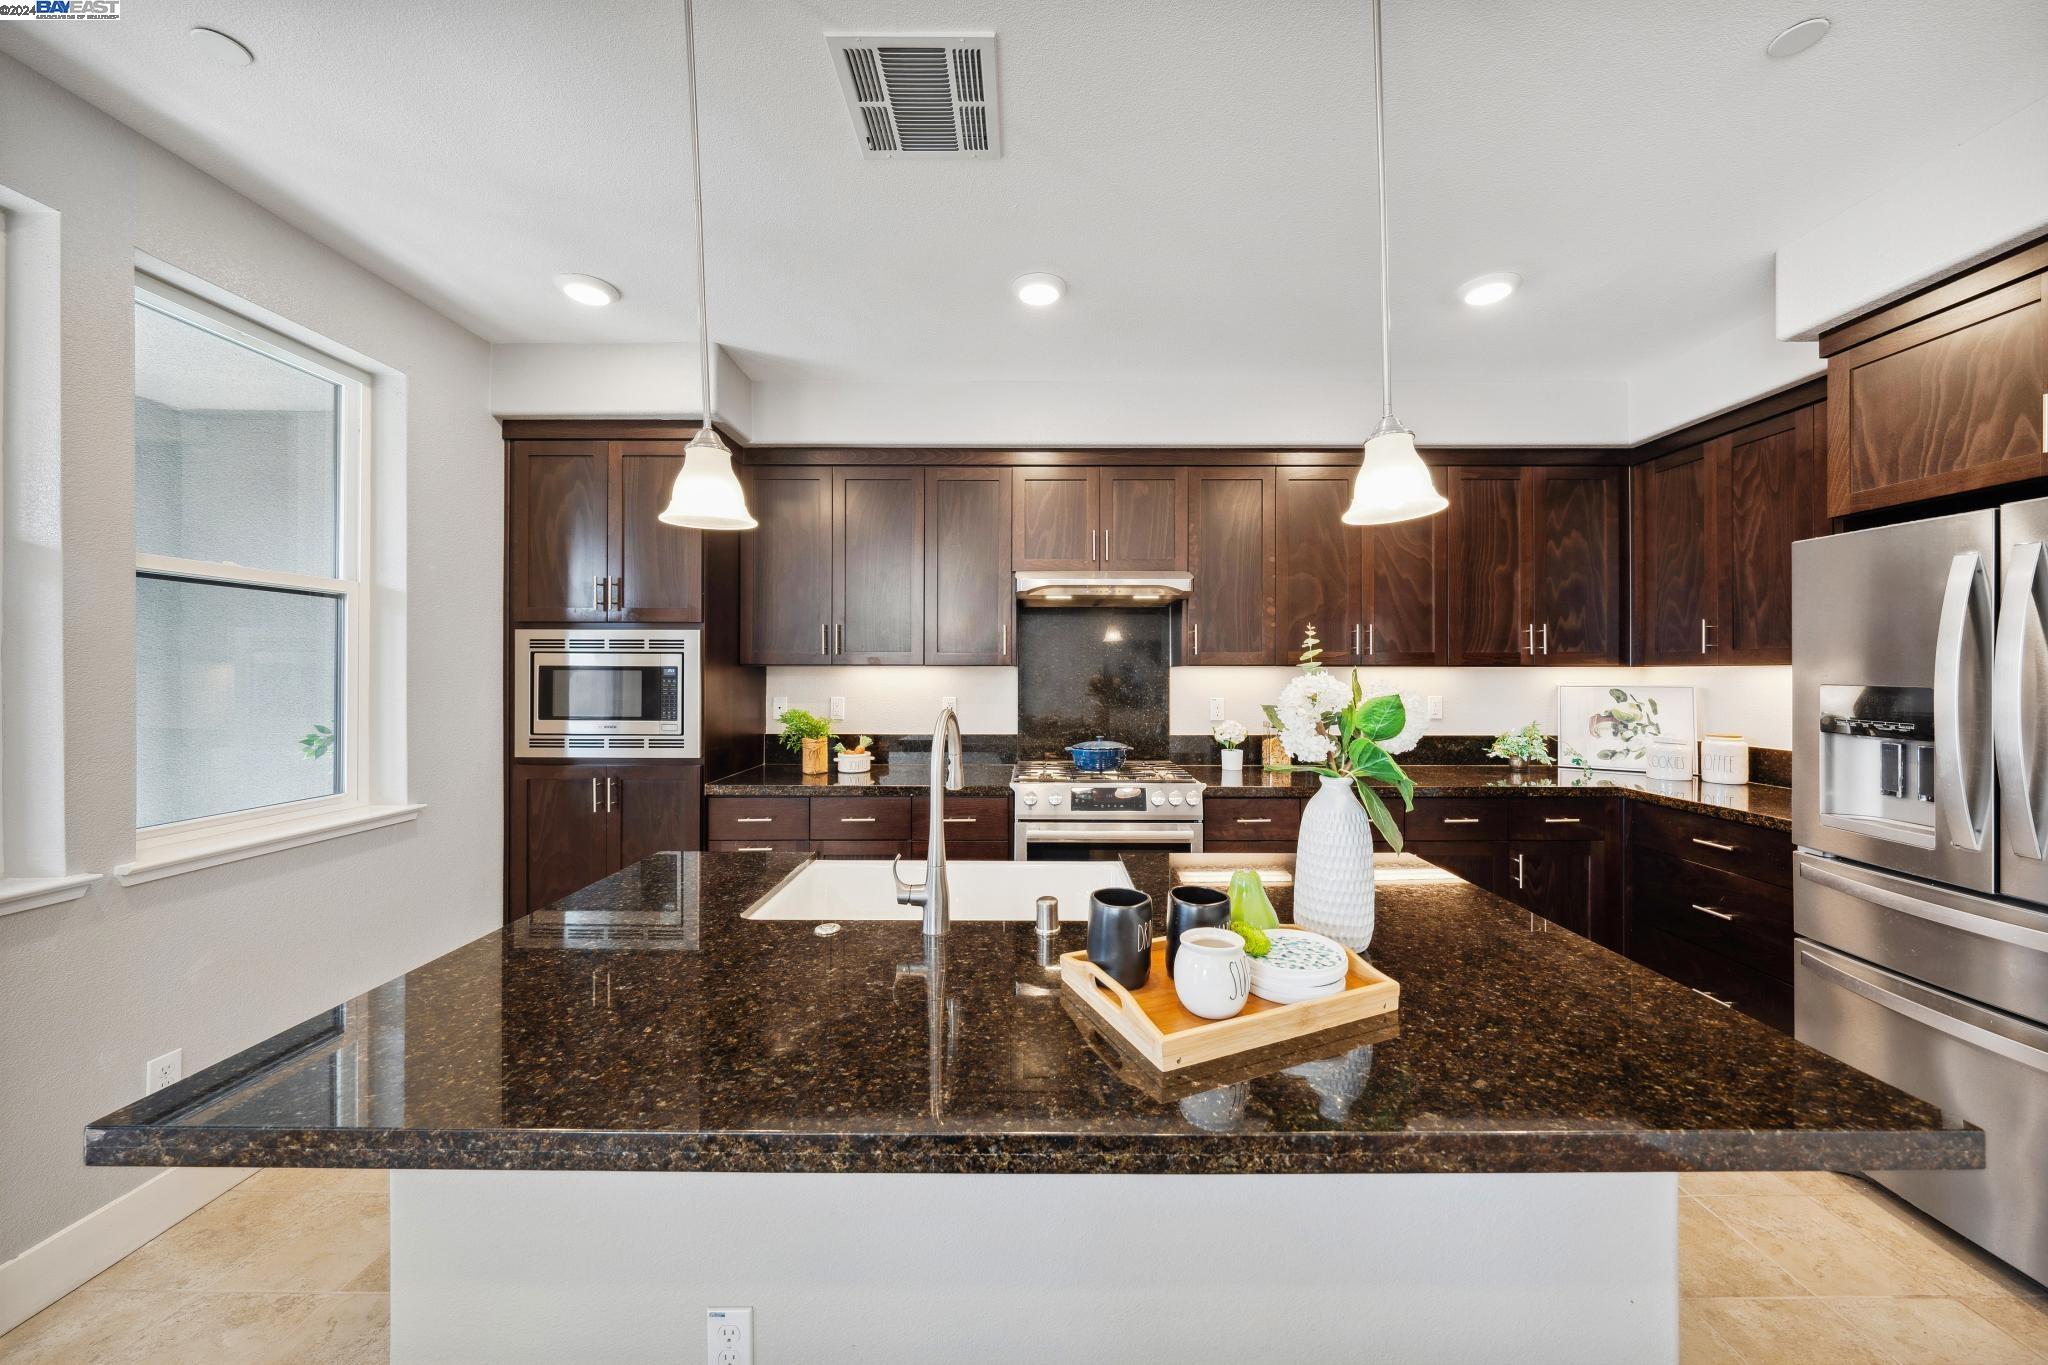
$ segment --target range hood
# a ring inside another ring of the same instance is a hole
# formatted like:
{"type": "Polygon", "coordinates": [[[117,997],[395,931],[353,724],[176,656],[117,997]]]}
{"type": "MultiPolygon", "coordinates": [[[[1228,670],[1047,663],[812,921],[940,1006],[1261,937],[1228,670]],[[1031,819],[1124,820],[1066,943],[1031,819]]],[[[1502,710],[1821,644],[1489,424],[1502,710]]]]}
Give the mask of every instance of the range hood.
{"type": "Polygon", "coordinates": [[[1062,574],[1040,573],[1017,573],[1016,578],[1017,597],[1021,605],[1034,607],[1153,606],[1184,599],[1192,592],[1191,575],[1181,574],[1091,572],[1062,574]]]}

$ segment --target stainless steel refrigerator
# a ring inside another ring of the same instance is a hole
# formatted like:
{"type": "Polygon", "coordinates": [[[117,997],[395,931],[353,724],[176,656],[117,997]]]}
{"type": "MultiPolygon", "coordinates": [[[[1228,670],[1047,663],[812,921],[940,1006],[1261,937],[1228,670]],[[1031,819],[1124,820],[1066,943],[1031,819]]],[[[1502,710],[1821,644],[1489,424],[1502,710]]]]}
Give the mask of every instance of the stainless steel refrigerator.
{"type": "Polygon", "coordinates": [[[1794,548],[1795,787],[1795,1030],[1799,1038],[1985,1129],[1987,1168],[1969,1172],[1871,1172],[1885,1186],[2032,1277],[2048,1280],[2048,633],[2048,499],[1799,542],[1794,548]]]}

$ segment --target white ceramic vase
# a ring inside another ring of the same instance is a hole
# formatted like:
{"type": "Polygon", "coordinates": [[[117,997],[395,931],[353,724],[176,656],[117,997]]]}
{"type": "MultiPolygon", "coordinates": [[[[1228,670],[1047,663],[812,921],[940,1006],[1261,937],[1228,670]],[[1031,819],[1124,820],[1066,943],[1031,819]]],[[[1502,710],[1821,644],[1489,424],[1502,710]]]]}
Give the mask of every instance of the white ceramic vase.
{"type": "Polygon", "coordinates": [[[1241,774],[1243,763],[1243,751],[1238,748],[1225,748],[1220,751],[1220,767],[1224,774],[1241,774]]]}
{"type": "Polygon", "coordinates": [[[1349,779],[1322,776],[1319,789],[1303,809],[1299,831],[1293,894],[1293,921],[1298,926],[1327,936],[1359,952],[1368,947],[1374,928],[1374,895],[1371,824],[1349,779]]]}

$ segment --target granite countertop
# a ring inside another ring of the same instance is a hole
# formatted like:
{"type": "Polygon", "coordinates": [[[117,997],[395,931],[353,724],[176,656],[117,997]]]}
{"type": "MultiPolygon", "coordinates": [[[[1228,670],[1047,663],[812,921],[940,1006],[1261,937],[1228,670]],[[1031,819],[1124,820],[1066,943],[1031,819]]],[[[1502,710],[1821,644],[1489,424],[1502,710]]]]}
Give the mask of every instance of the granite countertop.
{"type": "MultiPolygon", "coordinates": [[[[747,920],[747,908],[806,864],[808,854],[659,854],[90,1125],[85,1134],[88,1164],[833,1172],[1471,1172],[1981,1167],[1984,1136],[1927,1105],[1414,858],[1382,859],[1372,959],[1403,986],[1396,1015],[1164,1078],[1120,1051],[1045,971],[1030,923],[960,921],[929,957],[917,921],[852,921],[823,936],[810,923],[747,920]]],[[[1163,905],[1169,885],[1250,863],[1279,873],[1290,858],[1149,854],[1124,859],[1133,882],[1163,905]]],[[[1084,947],[1085,931],[1068,925],[1057,949],[1084,947]]]]}
{"type": "MultiPolygon", "coordinates": [[[[914,796],[929,791],[930,771],[928,755],[894,765],[875,763],[867,773],[804,775],[797,764],[774,764],[755,767],[706,783],[708,796],[914,796]]],[[[962,766],[963,785],[953,795],[1009,797],[1013,765],[964,762],[962,766]]]]}

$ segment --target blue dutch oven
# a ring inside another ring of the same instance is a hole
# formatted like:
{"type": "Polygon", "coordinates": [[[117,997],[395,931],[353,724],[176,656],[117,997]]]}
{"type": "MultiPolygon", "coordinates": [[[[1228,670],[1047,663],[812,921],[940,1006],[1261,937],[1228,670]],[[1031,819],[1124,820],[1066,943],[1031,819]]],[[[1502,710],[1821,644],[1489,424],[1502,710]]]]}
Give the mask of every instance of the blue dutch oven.
{"type": "Polygon", "coordinates": [[[1120,768],[1131,746],[1099,738],[1071,746],[1066,749],[1078,771],[1090,773],[1106,773],[1120,768]]]}

